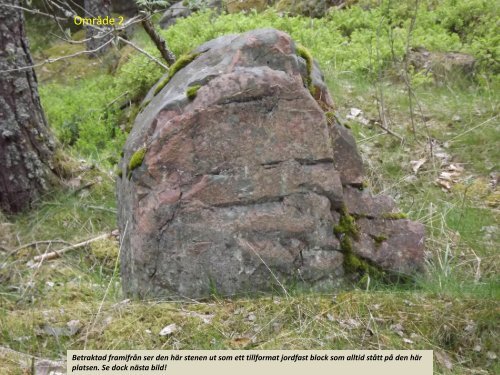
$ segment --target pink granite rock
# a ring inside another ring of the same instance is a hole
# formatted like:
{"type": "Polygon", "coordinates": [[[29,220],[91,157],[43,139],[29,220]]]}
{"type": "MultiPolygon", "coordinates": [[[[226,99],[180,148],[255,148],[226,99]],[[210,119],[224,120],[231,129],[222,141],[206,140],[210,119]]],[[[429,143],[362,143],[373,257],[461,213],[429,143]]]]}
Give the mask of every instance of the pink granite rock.
{"type": "MultiPolygon", "coordinates": [[[[141,296],[183,296],[191,298],[205,297],[214,292],[229,295],[279,288],[280,283],[297,282],[311,286],[334,287],[340,284],[344,274],[342,245],[332,230],[345,206],[358,213],[357,198],[351,190],[361,185],[363,176],[362,163],[350,131],[337,123],[329,124],[318,101],[311,94],[306,82],[311,81],[321,95],[321,103],[333,104],[316,62],[308,80],[305,61],[296,54],[295,44],[287,34],[273,29],[261,29],[238,35],[223,36],[201,46],[194,52],[199,54],[191,63],[179,70],[161,90],[153,88],[145,99],[149,103],[138,116],[124,148],[124,156],[120,165],[122,178],[117,181],[118,219],[122,237],[121,266],[123,286],[126,294],[141,296]],[[145,149],[144,158],[131,170],[129,164],[136,150],[145,149]],[[194,97],[188,98],[186,90],[193,85],[201,85],[194,97]]],[[[370,246],[360,241],[358,254],[389,268],[386,260],[368,254],[370,246]]],[[[416,268],[408,264],[420,257],[398,257],[396,267],[404,271],[416,268]]],[[[416,235],[408,238],[410,253],[424,252],[416,235]]],[[[404,254],[404,244],[395,228],[388,253],[397,245],[404,254]]],[[[388,204],[393,205],[390,199],[381,198],[373,206],[388,204]]]]}

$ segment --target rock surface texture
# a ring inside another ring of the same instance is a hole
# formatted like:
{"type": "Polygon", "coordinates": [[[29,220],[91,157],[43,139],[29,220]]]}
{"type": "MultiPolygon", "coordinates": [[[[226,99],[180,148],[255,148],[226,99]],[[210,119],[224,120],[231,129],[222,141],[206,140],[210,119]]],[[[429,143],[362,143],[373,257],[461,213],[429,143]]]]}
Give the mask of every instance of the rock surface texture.
{"type": "Polygon", "coordinates": [[[393,200],[384,196],[374,197],[362,187],[363,177],[362,162],[350,131],[337,123],[332,113],[333,103],[317,64],[303,54],[287,34],[273,29],[261,29],[238,35],[224,36],[202,45],[178,63],[150,92],[126,143],[117,184],[119,225],[122,237],[121,268],[124,291],[129,295],[143,297],[182,296],[192,298],[206,297],[215,292],[224,295],[281,289],[291,282],[321,288],[338,286],[346,279],[347,259],[359,264],[408,275],[422,268],[424,230],[421,224],[398,218],[393,200]]]}

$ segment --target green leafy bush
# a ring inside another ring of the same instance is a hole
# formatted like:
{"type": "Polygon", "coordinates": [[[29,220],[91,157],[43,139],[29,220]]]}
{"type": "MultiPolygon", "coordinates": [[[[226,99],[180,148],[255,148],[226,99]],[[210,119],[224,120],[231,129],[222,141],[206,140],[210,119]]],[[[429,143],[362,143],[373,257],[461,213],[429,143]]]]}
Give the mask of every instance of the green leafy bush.
{"type": "Polygon", "coordinates": [[[116,162],[116,156],[125,139],[125,135],[118,127],[119,111],[116,103],[109,105],[120,94],[111,76],[102,76],[97,78],[83,80],[75,86],[67,86],[59,84],[41,85],[40,90],[41,100],[50,125],[63,145],[73,146],[84,155],[102,161],[106,160],[116,162]]]}
{"type": "MultiPolygon", "coordinates": [[[[115,80],[115,84],[120,92],[128,92],[128,97],[135,101],[140,101],[140,100],[154,84],[165,71],[156,63],[143,54],[134,54],[118,71],[115,80]]],[[[158,52],[154,47],[150,46],[146,51],[157,58],[161,59],[158,52]]]]}

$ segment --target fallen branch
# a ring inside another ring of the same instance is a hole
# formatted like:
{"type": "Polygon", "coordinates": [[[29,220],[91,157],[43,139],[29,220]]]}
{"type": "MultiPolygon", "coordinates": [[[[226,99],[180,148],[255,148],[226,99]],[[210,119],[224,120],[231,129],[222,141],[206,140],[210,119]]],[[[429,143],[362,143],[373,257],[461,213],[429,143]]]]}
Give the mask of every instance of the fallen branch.
{"type": "Polygon", "coordinates": [[[404,142],[404,138],[391,130],[382,124],[377,121],[375,121],[374,124],[379,127],[386,132],[391,135],[397,138],[402,142],[404,142]]]}
{"type": "Polygon", "coordinates": [[[50,245],[54,243],[61,243],[65,245],[70,245],[70,243],[66,241],[62,240],[44,240],[40,241],[36,241],[22,245],[10,251],[9,255],[11,255],[25,248],[35,246],[41,244],[46,244],[50,245]]]}
{"type": "Polygon", "coordinates": [[[60,257],[63,253],[83,247],[93,242],[111,237],[111,233],[106,233],[98,236],[76,244],[66,247],[60,250],[54,251],[37,256],[36,255],[33,259],[34,262],[41,262],[45,260],[49,260],[54,259],[60,257]]]}
{"type": "Polygon", "coordinates": [[[45,60],[38,63],[20,67],[16,68],[1,70],[0,73],[8,73],[16,71],[22,71],[40,67],[46,64],[50,64],[59,61],[75,57],[82,55],[91,54],[96,52],[113,42],[113,39],[110,40],[103,44],[97,48],[92,50],[87,50],[81,51],[68,55],[55,58],[49,58],[45,60]]]}
{"type": "Polygon", "coordinates": [[[67,18],[57,17],[52,14],[45,13],[37,9],[29,9],[21,6],[10,4],[1,4],[0,6],[5,7],[7,7],[21,10],[25,12],[31,13],[37,15],[41,15],[52,18],[63,21],[67,21],[67,18]]]}
{"type": "Polygon", "coordinates": [[[168,66],[167,66],[161,62],[156,58],[150,54],[146,51],[142,49],[133,43],[119,36],[118,35],[118,40],[119,40],[129,45],[141,53],[145,55],[150,59],[162,67],[163,69],[168,70],[169,70],[168,66]]]}
{"type": "Polygon", "coordinates": [[[114,208],[110,208],[102,206],[87,205],[83,205],[84,209],[85,208],[91,209],[104,211],[116,214],[117,212],[118,211],[114,208]]]}
{"type": "Polygon", "coordinates": [[[89,188],[96,184],[96,181],[91,181],[77,188],[73,191],[74,196],[75,195],[81,191],[85,189],[89,188]]]}

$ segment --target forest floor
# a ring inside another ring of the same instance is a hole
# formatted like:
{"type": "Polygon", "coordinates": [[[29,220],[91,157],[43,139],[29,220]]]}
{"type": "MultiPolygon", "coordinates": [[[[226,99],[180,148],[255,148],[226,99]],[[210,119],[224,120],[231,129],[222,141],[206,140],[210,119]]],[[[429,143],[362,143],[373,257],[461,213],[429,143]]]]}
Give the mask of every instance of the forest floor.
{"type": "MultiPolygon", "coordinates": [[[[215,294],[209,300],[141,301],[129,300],[122,294],[119,273],[119,241],[112,236],[65,253],[56,259],[36,262],[33,257],[113,231],[116,227],[116,206],[113,170],[107,163],[80,158],[74,151],[68,164],[71,171],[62,190],[48,194],[31,212],[15,216],[0,216],[0,367],[5,374],[25,374],[33,357],[64,360],[69,349],[430,349],[435,351],[435,373],[491,374],[499,373],[500,290],[498,245],[500,241],[499,218],[498,163],[499,159],[498,94],[463,80],[414,88],[414,125],[410,119],[407,87],[403,83],[383,79],[374,84],[348,75],[342,77],[325,68],[325,75],[337,105],[339,117],[351,127],[365,162],[368,186],[372,191],[391,195],[409,218],[422,222],[427,228],[427,273],[405,284],[388,284],[364,278],[351,289],[322,294],[291,289],[270,294],[226,298],[215,294]],[[385,115],[385,124],[404,141],[378,127],[382,111],[385,115]],[[166,337],[159,334],[163,328],[175,323],[177,330],[166,337]]],[[[106,76],[107,72],[89,68],[78,73],[84,79],[87,74],[106,76]]],[[[49,76],[41,85],[52,82],[49,76]]]]}

